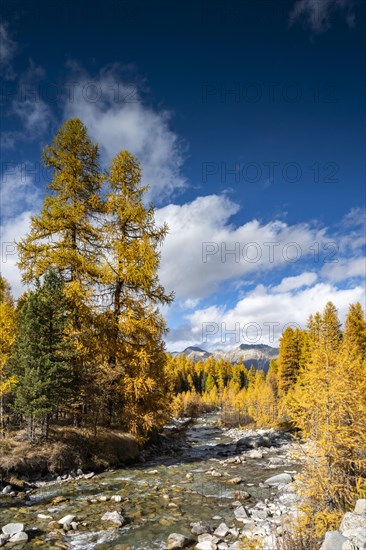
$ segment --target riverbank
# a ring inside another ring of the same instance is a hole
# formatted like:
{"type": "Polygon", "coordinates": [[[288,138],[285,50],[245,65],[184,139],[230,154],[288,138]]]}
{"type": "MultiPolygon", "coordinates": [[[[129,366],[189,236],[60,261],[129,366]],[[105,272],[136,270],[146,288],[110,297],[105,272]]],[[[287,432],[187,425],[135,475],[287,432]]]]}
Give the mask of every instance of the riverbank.
{"type": "Polygon", "coordinates": [[[173,450],[160,450],[141,462],[121,469],[109,470],[97,475],[48,483],[36,482],[35,487],[22,493],[2,495],[0,499],[2,527],[9,523],[19,523],[28,537],[27,548],[33,550],[43,544],[48,548],[115,550],[138,550],[178,548],[179,540],[198,548],[238,549],[243,542],[260,538],[267,540],[295,516],[295,498],[293,479],[300,466],[291,456],[296,446],[289,435],[271,430],[229,430],[218,425],[218,415],[208,414],[188,426],[186,437],[177,442],[173,450]],[[184,537],[172,542],[170,537],[174,533],[184,537]],[[283,475],[272,483],[268,483],[268,478],[283,475]]]}
{"type": "Polygon", "coordinates": [[[82,431],[71,428],[52,428],[49,441],[43,442],[31,443],[25,439],[23,432],[18,432],[15,437],[0,440],[0,494],[7,486],[7,492],[21,492],[26,488],[34,487],[34,482],[71,481],[83,478],[91,473],[100,473],[109,469],[144,462],[157,453],[175,452],[180,449],[183,443],[186,430],[193,420],[188,418],[180,420],[174,419],[160,432],[152,433],[148,441],[143,446],[130,434],[114,430],[99,429],[96,435],[86,430],[82,431]]]}
{"type": "Polygon", "coordinates": [[[13,439],[5,439],[0,441],[0,466],[3,479],[8,480],[12,477],[20,480],[33,481],[59,475],[78,470],[91,471],[100,471],[108,467],[116,467],[133,462],[138,459],[140,449],[136,440],[129,434],[121,432],[102,429],[95,435],[85,430],[81,432],[72,428],[53,428],[50,434],[49,441],[33,443],[25,440],[24,435],[20,431],[13,439]]]}

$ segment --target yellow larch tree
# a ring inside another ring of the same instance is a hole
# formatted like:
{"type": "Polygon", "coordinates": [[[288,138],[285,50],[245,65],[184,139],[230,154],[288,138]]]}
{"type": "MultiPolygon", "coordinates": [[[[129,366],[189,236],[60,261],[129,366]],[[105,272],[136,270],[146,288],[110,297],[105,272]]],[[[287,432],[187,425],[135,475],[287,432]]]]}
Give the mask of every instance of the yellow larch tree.
{"type": "Polygon", "coordinates": [[[6,369],[7,364],[11,355],[13,345],[15,340],[16,328],[16,313],[8,282],[0,275],[0,426],[1,434],[4,435],[4,396],[9,393],[16,382],[16,377],[7,374],[6,369]]]}
{"type": "Polygon", "coordinates": [[[171,303],[173,294],[167,294],[158,279],[157,272],[160,258],[159,247],[167,233],[167,226],[156,227],[153,206],[146,207],[142,201],[147,188],[141,185],[141,169],[138,160],[127,151],[121,151],[112,161],[107,179],[109,187],[104,204],[105,219],[102,228],[104,252],[102,266],[102,274],[104,301],[107,309],[102,317],[107,353],[104,359],[104,375],[110,382],[109,415],[111,421],[115,412],[128,430],[140,435],[145,434],[154,426],[158,426],[165,419],[169,397],[166,377],[164,373],[165,355],[163,337],[166,330],[165,323],[159,311],[159,306],[171,303]]]}
{"type": "Polygon", "coordinates": [[[302,473],[299,479],[300,488],[303,499],[302,506],[308,519],[315,527],[319,535],[337,526],[342,513],[352,507],[356,499],[365,496],[366,436],[365,430],[366,418],[366,385],[364,352],[366,337],[364,315],[359,304],[351,307],[346,321],[344,335],[342,336],[335,306],[329,301],[322,315],[318,314],[310,320],[308,327],[308,361],[302,368],[295,386],[288,402],[290,415],[294,423],[310,441],[309,446],[310,450],[302,473]]]}
{"type": "Polygon", "coordinates": [[[94,349],[92,343],[92,314],[93,290],[100,277],[98,265],[99,247],[99,234],[98,227],[101,204],[100,198],[102,179],[99,163],[99,147],[92,142],[83,123],[77,118],[66,121],[55,137],[52,144],[44,149],[43,156],[44,165],[51,170],[52,175],[40,214],[32,217],[30,233],[18,243],[19,263],[24,282],[33,282],[50,269],[55,269],[63,278],[66,284],[65,293],[71,305],[73,324],[72,329],[76,354],[73,362],[74,378],[73,386],[74,394],[73,406],[75,423],[81,423],[81,412],[87,403],[86,390],[93,380],[94,349]]]}

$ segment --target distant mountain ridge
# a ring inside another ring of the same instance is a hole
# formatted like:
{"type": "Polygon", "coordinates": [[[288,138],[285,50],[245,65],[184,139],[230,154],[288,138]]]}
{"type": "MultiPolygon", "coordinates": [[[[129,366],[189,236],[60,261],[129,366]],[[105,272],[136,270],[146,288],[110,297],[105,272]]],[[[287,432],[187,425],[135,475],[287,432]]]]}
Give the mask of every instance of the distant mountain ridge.
{"type": "Polygon", "coordinates": [[[279,349],[265,344],[242,344],[237,347],[227,350],[218,349],[211,352],[209,352],[197,346],[190,346],[186,348],[181,352],[172,352],[171,355],[176,356],[186,355],[188,359],[191,359],[196,362],[200,361],[204,361],[212,355],[216,360],[221,358],[235,364],[243,362],[248,369],[252,365],[257,369],[262,369],[268,371],[270,360],[278,357],[279,349]]]}

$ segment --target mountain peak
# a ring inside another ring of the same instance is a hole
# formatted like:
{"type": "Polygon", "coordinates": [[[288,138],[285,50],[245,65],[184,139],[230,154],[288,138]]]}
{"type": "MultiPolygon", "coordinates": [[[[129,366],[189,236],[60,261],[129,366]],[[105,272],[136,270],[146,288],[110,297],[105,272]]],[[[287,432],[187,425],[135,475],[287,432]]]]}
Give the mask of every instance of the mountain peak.
{"type": "Polygon", "coordinates": [[[217,349],[211,353],[197,346],[188,346],[181,352],[173,352],[172,355],[175,356],[186,355],[186,357],[196,362],[207,359],[208,357],[213,356],[216,360],[223,359],[235,364],[243,362],[248,369],[252,365],[258,369],[268,370],[271,359],[274,359],[278,357],[278,349],[265,344],[242,344],[237,347],[227,350],[217,349]]]}
{"type": "Polygon", "coordinates": [[[183,354],[184,353],[191,351],[196,352],[208,353],[207,351],[197,346],[189,346],[183,350],[183,354]]]}

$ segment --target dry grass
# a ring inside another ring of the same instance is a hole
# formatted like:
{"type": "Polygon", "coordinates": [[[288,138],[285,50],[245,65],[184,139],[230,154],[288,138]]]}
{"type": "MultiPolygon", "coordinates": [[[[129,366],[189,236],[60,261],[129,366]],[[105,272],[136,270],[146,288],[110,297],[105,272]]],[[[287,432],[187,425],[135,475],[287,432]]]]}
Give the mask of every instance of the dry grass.
{"type": "Polygon", "coordinates": [[[49,472],[62,473],[79,468],[86,470],[101,470],[108,467],[116,467],[136,460],[139,453],[138,443],[131,435],[122,432],[100,429],[96,436],[86,430],[82,431],[67,427],[59,427],[51,429],[49,441],[45,442],[33,443],[22,440],[22,434],[18,432],[15,438],[0,440],[0,471],[4,477],[10,474],[23,475],[31,478],[40,474],[44,475],[49,472]]]}
{"type": "Polygon", "coordinates": [[[274,550],[319,550],[321,544],[314,534],[308,533],[306,535],[300,532],[288,532],[282,537],[277,539],[275,542],[274,550]]]}

